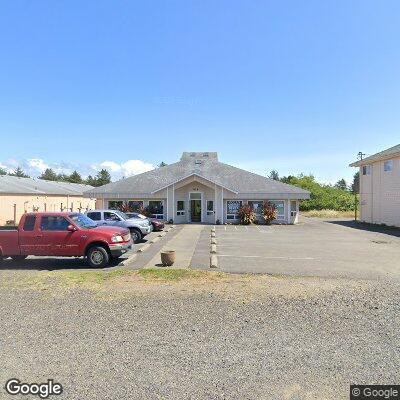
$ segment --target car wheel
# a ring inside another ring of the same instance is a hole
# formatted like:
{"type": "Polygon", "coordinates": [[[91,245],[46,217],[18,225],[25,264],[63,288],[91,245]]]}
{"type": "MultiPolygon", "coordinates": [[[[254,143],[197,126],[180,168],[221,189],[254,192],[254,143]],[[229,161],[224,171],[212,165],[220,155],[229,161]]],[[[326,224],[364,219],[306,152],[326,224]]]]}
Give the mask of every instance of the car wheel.
{"type": "Polygon", "coordinates": [[[142,236],[141,232],[137,229],[131,229],[131,236],[134,243],[138,243],[142,238],[142,236]]]}
{"type": "Polygon", "coordinates": [[[102,268],[109,264],[109,255],[107,251],[104,247],[100,246],[93,246],[88,250],[87,255],[87,261],[90,266],[94,268],[102,268]]]}
{"type": "Polygon", "coordinates": [[[17,256],[13,256],[11,257],[13,261],[18,262],[20,262],[26,259],[28,257],[23,255],[19,255],[17,256]]]}

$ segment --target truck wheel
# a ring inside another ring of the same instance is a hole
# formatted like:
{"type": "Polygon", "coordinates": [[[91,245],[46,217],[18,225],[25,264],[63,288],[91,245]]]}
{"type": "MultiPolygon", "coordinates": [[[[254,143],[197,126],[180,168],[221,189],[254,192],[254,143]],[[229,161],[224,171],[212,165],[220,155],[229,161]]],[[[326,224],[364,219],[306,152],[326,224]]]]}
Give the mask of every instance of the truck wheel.
{"type": "Polygon", "coordinates": [[[26,259],[28,257],[25,255],[19,255],[17,256],[13,256],[11,257],[13,261],[18,262],[20,262],[26,259]]]}
{"type": "Polygon", "coordinates": [[[130,230],[132,238],[132,239],[134,243],[138,243],[142,239],[142,235],[140,231],[141,230],[136,229],[132,229],[130,230]]]}
{"type": "Polygon", "coordinates": [[[87,252],[87,261],[90,266],[94,268],[102,268],[109,264],[109,255],[107,251],[104,247],[100,246],[92,246],[87,252]]]}

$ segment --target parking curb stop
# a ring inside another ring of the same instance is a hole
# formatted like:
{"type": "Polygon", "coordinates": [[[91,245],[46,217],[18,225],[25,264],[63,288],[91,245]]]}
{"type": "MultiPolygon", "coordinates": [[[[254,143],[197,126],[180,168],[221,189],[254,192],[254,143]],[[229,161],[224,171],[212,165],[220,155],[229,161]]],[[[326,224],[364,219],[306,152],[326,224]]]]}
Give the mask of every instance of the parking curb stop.
{"type": "Polygon", "coordinates": [[[210,268],[218,268],[218,260],[216,254],[212,254],[210,257],[210,268]]]}

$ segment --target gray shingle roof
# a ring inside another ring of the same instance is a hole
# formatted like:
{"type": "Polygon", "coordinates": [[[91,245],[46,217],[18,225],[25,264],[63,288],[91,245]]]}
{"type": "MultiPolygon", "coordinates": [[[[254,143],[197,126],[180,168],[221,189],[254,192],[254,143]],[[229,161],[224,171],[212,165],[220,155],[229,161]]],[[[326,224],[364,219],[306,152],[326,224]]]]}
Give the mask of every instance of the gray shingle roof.
{"type": "Polygon", "coordinates": [[[237,193],[263,193],[299,194],[301,198],[308,198],[309,192],[300,188],[277,181],[271,180],[262,176],[219,162],[217,157],[217,153],[193,153],[185,152],[179,162],[124,179],[90,190],[85,193],[85,197],[111,197],[116,196],[120,197],[144,194],[151,194],[173,183],[181,180],[194,174],[198,175],[225,188],[237,193]]]}
{"type": "Polygon", "coordinates": [[[400,144],[399,144],[383,151],[377,153],[358,161],[351,164],[349,165],[352,167],[360,167],[358,166],[369,164],[373,162],[382,160],[387,159],[391,157],[398,156],[400,155],[400,144]]]}
{"type": "Polygon", "coordinates": [[[0,175],[0,194],[26,194],[59,195],[82,196],[83,192],[93,188],[92,186],[88,185],[72,183],[48,181],[39,179],[29,178],[23,178],[5,175],[0,175]]]}

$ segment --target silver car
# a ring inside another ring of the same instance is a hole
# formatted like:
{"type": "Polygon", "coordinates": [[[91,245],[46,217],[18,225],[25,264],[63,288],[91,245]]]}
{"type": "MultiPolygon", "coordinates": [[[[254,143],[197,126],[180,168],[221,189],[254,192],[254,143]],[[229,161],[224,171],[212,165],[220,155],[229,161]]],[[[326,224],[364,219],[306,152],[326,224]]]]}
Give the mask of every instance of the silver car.
{"type": "Polygon", "coordinates": [[[106,209],[108,210],[91,210],[86,212],[85,214],[99,225],[108,225],[117,226],[129,229],[131,233],[134,243],[139,242],[143,237],[152,232],[153,228],[151,223],[148,219],[136,218],[130,218],[124,213],[120,211],[116,210],[106,209]]]}

